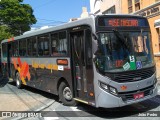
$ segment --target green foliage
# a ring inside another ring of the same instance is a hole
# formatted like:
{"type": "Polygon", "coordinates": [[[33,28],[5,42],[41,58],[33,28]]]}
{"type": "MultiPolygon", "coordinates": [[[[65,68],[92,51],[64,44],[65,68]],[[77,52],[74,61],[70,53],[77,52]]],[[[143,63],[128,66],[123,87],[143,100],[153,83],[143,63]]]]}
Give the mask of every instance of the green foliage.
{"type": "MultiPolygon", "coordinates": [[[[11,33],[9,34],[12,35],[16,36],[20,35],[29,30],[30,30],[31,26],[32,25],[36,23],[37,21],[34,15],[33,14],[33,10],[30,5],[26,4],[22,4],[23,0],[1,0],[0,5],[0,26],[4,25],[7,26],[7,33],[11,33]]],[[[6,29],[2,29],[5,31],[6,31],[6,29]]],[[[1,38],[1,33],[0,36],[1,38]]]]}
{"type": "Polygon", "coordinates": [[[10,32],[9,33],[9,28],[6,26],[0,26],[0,41],[6,39],[7,38],[11,38],[12,36],[10,32]]]}

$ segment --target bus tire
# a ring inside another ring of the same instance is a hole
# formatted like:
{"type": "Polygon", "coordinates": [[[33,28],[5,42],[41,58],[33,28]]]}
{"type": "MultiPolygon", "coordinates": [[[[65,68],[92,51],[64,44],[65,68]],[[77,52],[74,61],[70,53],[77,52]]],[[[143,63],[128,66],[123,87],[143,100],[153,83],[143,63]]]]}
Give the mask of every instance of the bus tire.
{"type": "Polygon", "coordinates": [[[65,82],[61,82],[61,83],[58,90],[59,96],[59,98],[62,103],[67,106],[72,106],[76,105],[76,102],[73,98],[73,94],[69,86],[69,84],[68,86],[65,82]]]}
{"type": "Polygon", "coordinates": [[[16,75],[16,85],[18,89],[22,88],[22,82],[20,78],[19,72],[17,72],[16,75]]]}

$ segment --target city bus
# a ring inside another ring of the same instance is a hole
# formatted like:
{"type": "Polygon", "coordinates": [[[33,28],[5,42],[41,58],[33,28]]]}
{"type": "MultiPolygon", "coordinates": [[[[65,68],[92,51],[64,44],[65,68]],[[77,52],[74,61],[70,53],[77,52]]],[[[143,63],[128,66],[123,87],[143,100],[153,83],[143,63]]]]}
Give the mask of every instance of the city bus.
{"type": "Polygon", "coordinates": [[[37,30],[33,32],[19,36],[4,40],[1,42],[2,50],[2,58],[1,56],[2,64],[3,74],[11,80],[15,82],[17,87],[20,88],[25,85],[44,91],[57,95],[62,103],[67,106],[74,105],[78,102],[81,102],[96,107],[111,108],[124,106],[143,101],[151,98],[157,95],[157,86],[156,71],[152,47],[150,27],[146,18],[140,16],[130,15],[115,15],[109,14],[107,15],[102,15],[92,16],[63,24],[63,25],[56,26],[41,30],[37,30]]]}

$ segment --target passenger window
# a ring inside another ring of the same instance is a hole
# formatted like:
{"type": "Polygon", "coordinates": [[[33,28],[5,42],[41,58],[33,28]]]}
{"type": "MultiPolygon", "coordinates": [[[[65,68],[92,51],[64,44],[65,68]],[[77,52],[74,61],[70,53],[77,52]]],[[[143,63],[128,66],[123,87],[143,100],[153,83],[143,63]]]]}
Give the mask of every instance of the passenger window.
{"type": "Polygon", "coordinates": [[[36,37],[32,37],[32,38],[27,39],[27,50],[28,56],[36,56],[37,54],[37,48],[36,37]]]}
{"type": "Polygon", "coordinates": [[[38,37],[38,55],[41,56],[48,56],[49,54],[49,36],[47,35],[42,36],[38,37]]]}
{"type": "Polygon", "coordinates": [[[61,33],[56,33],[51,35],[51,42],[52,52],[52,56],[63,56],[67,55],[68,50],[67,47],[67,41],[66,32],[59,32],[61,33]]]}
{"type": "Polygon", "coordinates": [[[11,49],[12,51],[11,56],[16,57],[19,55],[18,50],[18,41],[15,41],[11,43],[11,49]]]}
{"type": "Polygon", "coordinates": [[[52,56],[57,56],[58,54],[59,56],[57,47],[58,39],[58,34],[56,33],[57,34],[52,34],[51,37],[51,44],[52,52],[52,56]]]}
{"type": "Polygon", "coordinates": [[[22,56],[26,56],[26,40],[20,40],[19,43],[19,55],[22,56]]]}
{"type": "Polygon", "coordinates": [[[36,37],[33,37],[32,40],[32,56],[36,56],[37,54],[37,48],[36,37]]]}
{"type": "Polygon", "coordinates": [[[3,43],[2,46],[3,58],[6,58],[7,56],[7,44],[3,43]]]}
{"type": "Polygon", "coordinates": [[[28,56],[32,56],[32,46],[31,48],[32,44],[31,38],[29,39],[27,39],[27,50],[28,56]]]}

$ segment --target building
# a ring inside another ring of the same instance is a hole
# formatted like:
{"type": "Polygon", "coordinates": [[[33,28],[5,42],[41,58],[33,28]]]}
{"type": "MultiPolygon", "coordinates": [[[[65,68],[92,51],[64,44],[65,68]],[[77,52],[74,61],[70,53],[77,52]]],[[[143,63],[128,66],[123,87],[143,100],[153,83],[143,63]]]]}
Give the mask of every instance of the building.
{"type": "Polygon", "coordinates": [[[151,29],[152,39],[153,50],[155,54],[160,54],[160,0],[122,0],[122,3],[124,7],[122,9],[122,13],[129,14],[134,14],[143,16],[148,18],[148,19],[150,26],[151,29]]]}
{"type": "Polygon", "coordinates": [[[153,51],[155,55],[155,59],[157,64],[160,66],[160,0],[123,0],[121,1],[122,3],[120,4],[123,4],[122,11],[122,13],[127,14],[134,14],[143,16],[148,18],[149,24],[151,29],[152,41],[153,51]]]}
{"type": "Polygon", "coordinates": [[[118,14],[121,13],[121,0],[90,0],[90,5],[91,13],[94,14],[107,14],[114,13],[118,14]]]}
{"type": "Polygon", "coordinates": [[[156,57],[155,58],[158,63],[158,60],[160,65],[160,0],[90,0],[91,13],[94,14],[106,14],[110,13],[123,14],[131,14],[140,15],[148,18],[149,24],[150,24],[152,39],[153,51],[156,57]]]}

